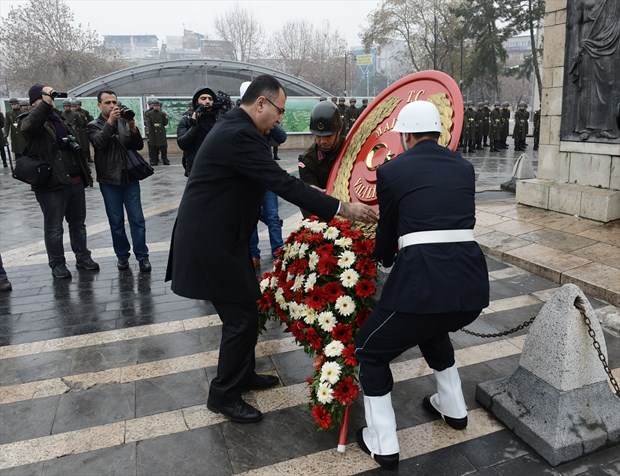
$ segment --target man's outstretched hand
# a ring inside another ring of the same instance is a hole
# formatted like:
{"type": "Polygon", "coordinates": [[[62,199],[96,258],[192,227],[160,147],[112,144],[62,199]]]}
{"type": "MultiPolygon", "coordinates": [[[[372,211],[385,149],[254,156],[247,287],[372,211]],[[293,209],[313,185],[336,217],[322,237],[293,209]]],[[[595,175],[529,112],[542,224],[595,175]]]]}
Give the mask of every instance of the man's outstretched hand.
{"type": "Polygon", "coordinates": [[[371,206],[357,202],[353,203],[349,202],[341,202],[341,207],[339,213],[339,215],[348,220],[353,221],[359,221],[368,224],[373,224],[377,223],[378,219],[377,215],[371,206]]]}

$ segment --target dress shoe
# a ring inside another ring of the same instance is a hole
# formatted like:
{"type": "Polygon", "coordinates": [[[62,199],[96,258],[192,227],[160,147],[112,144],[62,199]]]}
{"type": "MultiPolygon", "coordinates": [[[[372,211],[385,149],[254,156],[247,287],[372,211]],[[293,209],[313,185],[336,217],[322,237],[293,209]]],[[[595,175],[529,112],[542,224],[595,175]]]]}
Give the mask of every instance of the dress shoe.
{"type": "Polygon", "coordinates": [[[276,154],[274,157],[274,160],[278,161],[281,160],[276,154]]]}
{"type": "Polygon", "coordinates": [[[5,278],[0,280],[0,291],[8,291],[12,290],[12,285],[8,278],[5,278]]]}
{"type": "Polygon", "coordinates": [[[260,258],[254,257],[252,257],[252,261],[253,265],[255,268],[259,268],[260,266],[260,262],[261,262],[260,258]]]}
{"type": "Polygon", "coordinates": [[[363,428],[360,428],[356,433],[356,440],[358,445],[362,451],[369,455],[383,468],[389,470],[394,470],[398,468],[399,462],[399,453],[388,455],[383,455],[371,454],[371,452],[365,443],[363,437],[363,428]]]}
{"type": "Polygon", "coordinates": [[[78,269],[82,269],[92,271],[96,271],[100,269],[100,266],[89,257],[88,258],[77,260],[76,264],[76,268],[78,269]]]}
{"type": "Polygon", "coordinates": [[[170,161],[169,160],[165,160],[164,162],[163,160],[163,165],[170,165],[170,161]]]}
{"type": "Polygon", "coordinates": [[[69,270],[67,268],[65,263],[56,266],[52,268],[52,274],[55,278],[60,279],[70,279],[72,275],[71,274],[69,270]]]}
{"type": "Polygon", "coordinates": [[[240,398],[239,399],[230,403],[216,403],[210,400],[207,401],[207,408],[214,413],[220,413],[229,418],[231,421],[241,423],[253,423],[262,420],[262,413],[258,410],[240,398]]]}
{"type": "Polygon", "coordinates": [[[117,269],[120,270],[125,270],[129,268],[129,264],[128,259],[127,257],[118,257],[117,262],[117,269]]]}
{"type": "Polygon", "coordinates": [[[242,390],[261,390],[270,388],[276,386],[280,384],[279,378],[275,376],[271,375],[261,375],[255,374],[246,383],[241,386],[242,390]]]}
{"type": "Polygon", "coordinates": [[[432,405],[431,400],[431,396],[425,396],[423,400],[423,406],[426,410],[435,415],[443,419],[448,425],[454,429],[459,430],[465,429],[467,427],[468,419],[466,415],[464,418],[454,418],[444,415],[432,405]]]}
{"type": "Polygon", "coordinates": [[[139,261],[139,268],[141,272],[147,273],[151,272],[152,268],[148,258],[145,258],[139,261]]]}

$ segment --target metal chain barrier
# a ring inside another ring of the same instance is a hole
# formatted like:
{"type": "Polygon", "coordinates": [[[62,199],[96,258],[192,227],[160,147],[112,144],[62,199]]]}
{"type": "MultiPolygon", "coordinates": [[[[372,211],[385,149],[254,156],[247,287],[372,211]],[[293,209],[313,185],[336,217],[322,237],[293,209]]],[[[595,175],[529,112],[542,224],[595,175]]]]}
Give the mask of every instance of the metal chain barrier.
{"type": "MultiPolygon", "coordinates": [[[[602,363],[605,371],[617,397],[620,398],[620,388],[610,369],[605,357],[601,349],[600,343],[596,340],[596,335],[591,325],[591,322],[586,313],[584,300],[578,295],[574,303],[575,308],[580,312],[588,329],[588,333],[593,342],[593,346],[597,352],[599,359],[602,363]]],[[[533,317],[512,329],[498,333],[488,334],[477,333],[463,328],[460,330],[467,334],[482,338],[490,338],[506,336],[513,333],[526,328],[533,323],[537,316],[533,316],[533,317]]]]}
{"type": "Polygon", "coordinates": [[[595,332],[591,326],[591,322],[586,313],[585,303],[581,297],[577,296],[575,300],[574,305],[580,312],[588,329],[588,333],[593,342],[593,346],[597,352],[599,359],[602,363],[605,371],[617,397],[620,398],[620,388],[610,369],[605,357],[601,349],[600,343],[597,341],[595,332]]]}

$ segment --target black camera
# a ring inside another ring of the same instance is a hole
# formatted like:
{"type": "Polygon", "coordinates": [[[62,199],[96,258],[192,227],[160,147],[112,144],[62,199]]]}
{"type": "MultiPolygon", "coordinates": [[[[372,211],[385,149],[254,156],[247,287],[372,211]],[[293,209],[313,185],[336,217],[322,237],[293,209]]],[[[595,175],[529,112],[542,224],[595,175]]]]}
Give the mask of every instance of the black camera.
{"type": "Polygon", "coordinates": [[[195,110],[196,116],[196,121],[198,122],[202,121],[215,120],[217,116],[223,109],[222,104],[218,102],[214,102],[210,105],[201,105],[195,110]]]}
{"type": "Polygon", "coordinates": [[[134,120],[135,116],[135,112],[127,107],[118,102],[118,106],[121,114],[121,117],[127,121],[131,121],[134,120]]]}
{"type": "Polygon", "coordinates": [[[60,92],[52,90],[50,94],[49,94],[53,99],[60,98],[68,98],[68,93],[66,92],[60,92]]]}
{"type": "Polygon", "coordinates": [[[63,145],[65,149],[66,150],[78,152],[82,150],[81,146],[75,137],[71,135],[69,135],[63,138],[62,139],[63,145]]]}

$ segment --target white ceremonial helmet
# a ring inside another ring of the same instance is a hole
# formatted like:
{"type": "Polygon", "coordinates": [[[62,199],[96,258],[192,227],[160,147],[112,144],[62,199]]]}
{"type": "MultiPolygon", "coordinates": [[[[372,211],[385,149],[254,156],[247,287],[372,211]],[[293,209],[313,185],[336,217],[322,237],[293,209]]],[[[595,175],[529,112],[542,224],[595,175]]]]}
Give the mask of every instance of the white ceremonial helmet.
{"type": "Polygon", "coordinates": [[[442,132],[442,127],[440,114],[437,108],[433,103],[427,101],[419,100],[405,105],[399,113],[396,124],[392,131],[403,133],[442,132]]]}
{"type": "Polygon", "coordinates": [[[242,98],[251,83],[251,81],[244,81],[240,86],[240,97],[242,98]]]}

